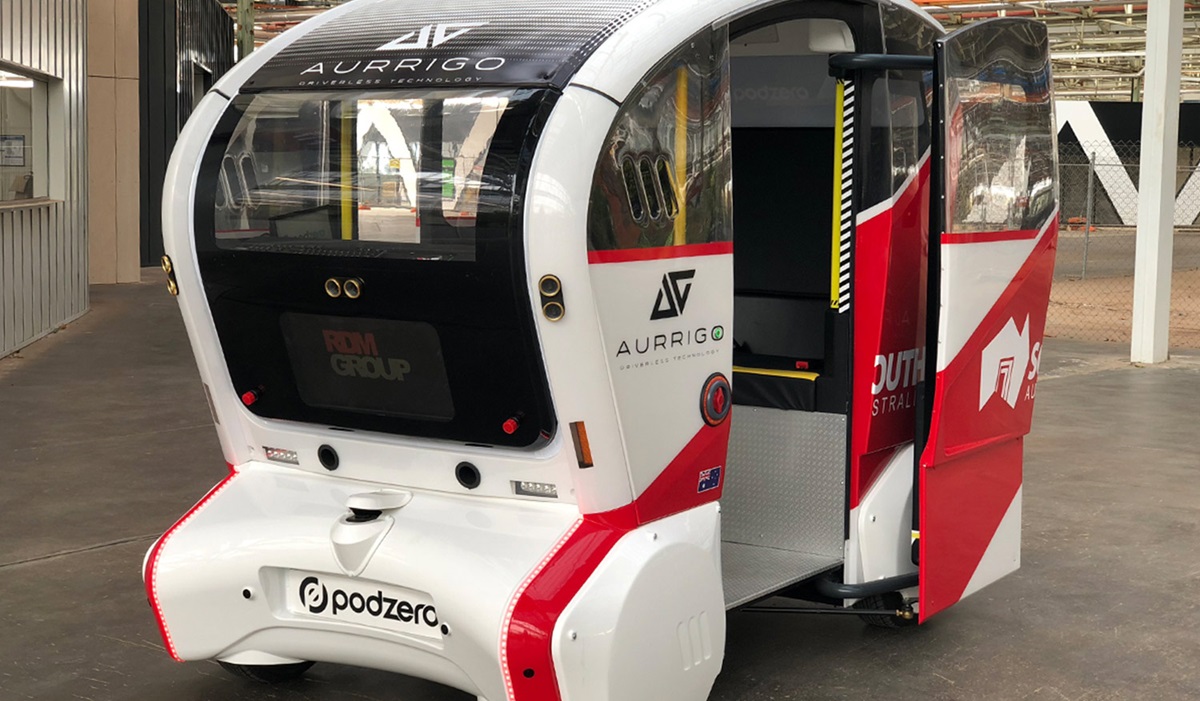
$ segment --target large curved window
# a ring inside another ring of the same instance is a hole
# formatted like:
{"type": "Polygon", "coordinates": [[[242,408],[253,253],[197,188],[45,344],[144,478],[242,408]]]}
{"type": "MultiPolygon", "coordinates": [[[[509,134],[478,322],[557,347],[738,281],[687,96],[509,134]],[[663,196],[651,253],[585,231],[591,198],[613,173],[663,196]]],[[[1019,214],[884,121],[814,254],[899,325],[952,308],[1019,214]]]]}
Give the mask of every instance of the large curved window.
{"type": "Polygon", "coordinates": [[[513,98],[512,91],[453,92],[429,91],[394,95],[337,92],[269,93],[256,97],[246,107],[227,144],[222,179],[234,194],[230,206],[218,206],[215,218],[218,248],[228,249],[308,254],[329,254],[467,261],[475,259],[475,225],[481,207],[508,207],[507,182],[486,176],[485,167],[498,124],[513,98]]]}
{"type": "Polygon", "coordinates": [[[1043,226],[1057,205],[1057,150],[1050,62],[1046,60],[1044,28],[1039,36],[1035,27],[1013,23],[995,25],[992,30],[947,53],[945,70],[946,100],[945,106],[947,181],[945,219],[947,232],[954,233],[1036,230],[1043,226]],[[992,61],[980,65],[980,56],[990,56],[992,61]]]}
{"type": "Polygon", "coordinates": [[[727,241],[732,231],[728,43],[727,30],[716,30],[696,36],[654,68],[626,100],[614,124],[596,171],[589,212],[589,249],[596,250],[642,248],[727,241]]]}

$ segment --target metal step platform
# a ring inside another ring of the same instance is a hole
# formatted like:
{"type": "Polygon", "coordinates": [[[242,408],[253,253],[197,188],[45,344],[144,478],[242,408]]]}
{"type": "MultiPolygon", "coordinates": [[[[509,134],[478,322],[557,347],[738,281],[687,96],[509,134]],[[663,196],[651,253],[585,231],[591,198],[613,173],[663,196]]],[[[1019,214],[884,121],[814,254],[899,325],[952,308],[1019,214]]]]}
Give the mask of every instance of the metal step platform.
{"type": "Polygon", "coordinates": [[[733,409],[726,483],[722,500],[722,563],[726,606],[733,609],[838,566],[843,563],[847,418],[843,415],[742,406],[733,409]]]}
{"type": "Polygon", "coordinates": [[[834,568],[842,564],[841,555],[835,557],[739,543],[722,542],[722,565],[726,608],[731,609],[753,602],[781,589],[834,568]]]}

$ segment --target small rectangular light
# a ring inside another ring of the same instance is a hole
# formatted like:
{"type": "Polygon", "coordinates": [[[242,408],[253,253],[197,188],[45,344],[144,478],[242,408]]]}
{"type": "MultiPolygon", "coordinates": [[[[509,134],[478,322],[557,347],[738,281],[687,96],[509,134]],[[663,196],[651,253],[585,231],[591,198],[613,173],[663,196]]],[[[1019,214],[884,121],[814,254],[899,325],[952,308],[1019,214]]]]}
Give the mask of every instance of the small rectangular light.
{"type": "Polygon", "coordinates": [[[267,459],[271,461],[295,465],[299,465],[299,458],[296,451],[269,447],[264,446],[264,451],[267,459]]]}
{"type": "Polygon", "coordinates": [[[589,441],[584,423],[581,421],[569,424],[572,435],[578,464],[580,468],[590,468],[594,466],[589,441]]]}
{"type": "Polygon", "coordinates": [[[524,481],[512,481],[514,493],[520,496],[526,496],[546,498],[558,498],[557,485],[550,483],[543,483],[524,481]]]}

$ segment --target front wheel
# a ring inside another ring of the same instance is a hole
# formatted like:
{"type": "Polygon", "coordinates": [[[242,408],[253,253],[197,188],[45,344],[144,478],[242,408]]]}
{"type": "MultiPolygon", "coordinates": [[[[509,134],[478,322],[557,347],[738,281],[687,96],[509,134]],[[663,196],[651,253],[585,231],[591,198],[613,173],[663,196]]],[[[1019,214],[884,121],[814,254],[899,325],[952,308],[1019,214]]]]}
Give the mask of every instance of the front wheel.
{"type": "MultiPolygon", "coordinates": [[[[874,595],[861,599],[852,608],[868,610],[906,611],[911,613],[911,608],[899,592],[890,592],[880,595],[874,595]]],[[[860,614],[859,618],[869,626],[888,629],[908,628],[918,625],[918,620],[914,614],[911,618],[904,618],[899,616],[882,614],[860,614]]]]}
{"type": "Polygon", "coordinates": [[[263,684],[277,684],[298,679],[315,663],[305,662],[271,665],[246,665],[217,661],[220,666],[233,675],[263,684]]]}

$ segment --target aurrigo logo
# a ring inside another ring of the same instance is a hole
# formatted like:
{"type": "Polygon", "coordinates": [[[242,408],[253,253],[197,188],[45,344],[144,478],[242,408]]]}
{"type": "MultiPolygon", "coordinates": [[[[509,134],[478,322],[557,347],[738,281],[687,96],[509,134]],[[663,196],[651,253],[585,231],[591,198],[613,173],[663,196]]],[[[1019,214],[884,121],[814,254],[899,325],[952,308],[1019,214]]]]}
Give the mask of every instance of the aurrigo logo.
{"type": "Polygon", "coordinates": [[[438,47],[450,41],[466,34],[479,27],[485,26],[489,22],[474,22],[472,23],[447,23],[427,26],[404,35],[376,49],[382,51],[424,50],[438,47]]]}
{"type": "Polygon", "coordinates": [[[677,317],[683,314],[693,283],[687,282],[695,278],[696,270],[690,270],[673,272],[663,276],[662,281],[650,319],[657,320],[677,317]]]}
{"type": "MultiPolygon", "coordinates": [[[[1039,374],[1041,342],[1032,343],[1030,336],[1030,318],[1028,314],[1022,327],[1018,329],[1015,319],[1010,319],[983,351],[981,367],[979,409],[983,409],[993,397],[999,397],[1012,408],[1016,408],[1026,381],[1035,382],[1039,374]]],[[[1025,399],[1033,399],[1032,386],[1025,391],[1025,399]]]]}

